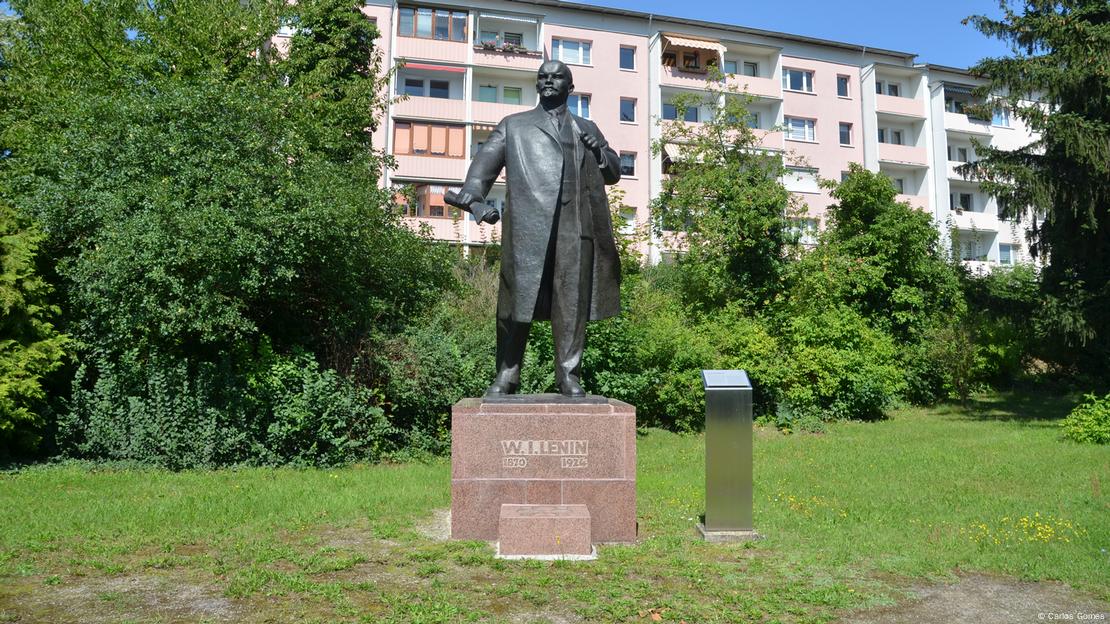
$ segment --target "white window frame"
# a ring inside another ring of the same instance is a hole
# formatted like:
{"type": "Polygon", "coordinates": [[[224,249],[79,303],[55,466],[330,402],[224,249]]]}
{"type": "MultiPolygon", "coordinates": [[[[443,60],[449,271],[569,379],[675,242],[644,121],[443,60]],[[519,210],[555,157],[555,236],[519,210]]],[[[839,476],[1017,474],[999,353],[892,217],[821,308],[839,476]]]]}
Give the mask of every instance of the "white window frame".
{"type": "Polygon", "coordinates": [[[992,114],[991,125],[995,127],[1002,127],[1007,128],[1011,127],[1011,117],[1009,109],[1003,106],[998,106],[993,109],[992,114]]]}
{"type": "Polygon", "coordinates": [[[840,141],[840,145],[845,146],[849,146],[853,145],[853,124],[846,122],[839,122],[838,127],[838,140],[840,141]],[[843,139],[843,130],[847,127],[848,139],[847,143],[843,139]]]}
{"type": "Polygon", "coordinates": [[[637,47],[629,45],[620,45],[618,55],[618,68],[623,71],[637,71],[636,55],[637,47]],[[623,67],[621,64],[623,60],[623,50],[632,50],[632,67],[623,67]]]}
{"type": "Polygon", "coordinates": [[[744,61],[741,70],[744,76],[751,77],[759,77],[759,63],[752,61],[744,61]],[[750,74],[747,72],[750,67],[753,73],[750,74]]]}
{"type": "Polygon", "coordinates": [[[816,142],[816,135],[815,130],[816,120],[807,118],[795,117],[784,117],[785,136],[786,140],[799,141],[814,143],[816,142]],[[802,123],[801,139],[795,135],[795,127],[792,123],[797,121],[802,123]]]}
{"type": "Polygon", "coordinates": [[[738,75],[740,70],[740,61],[733,59],[723,59],[721,66],[722,73],[729,75],[738,75]],[[730,71],[728,68],[729,64],[731,64],[733,69],[730,71]]]}
{"type": "Polygon", "coordinates": [[[633,124],[638,123],[637,98],[630,98],[622,97],[619,99],[618,118],[621,123],[633,124]],[[632,108],[632,120],[627,120],[623,119],[623,106],[626,101],[631,102],[632,108]]]}
{"type": "Polygon", "coordinates": [[[591,98],[590,94],[584,94],[574,93],[569,96],[567,102],[567,111],[586,119],[591,119],[590,110],[590,102],[591,98]],[[586,114],[582,114],[582,102],[585,101],[585,108],[586,114]],[[572,101],[574,101],[576,105],[572,106],[572,101]]]}
{"type": "Polygon", "coordinates": [[[890,178],[892,185],[896,191],[897,194],[906,194],[905,189],[905,178],[890,178]]]}
{"type": "Polygon", "coordinates": [[[569,65],[573,65],[592,66],[592,41],[554,37],[553,36],[551,46],[551,60],[558,60],[569,65]],[[571,59],[565,56],[566,52],[566,43],[571,43],[576,44],[577,52],[577,59],[571,59]]]}
{"type": "Polygon", "coordinates": [[[838,97],[845,98],[851,98],[851,78],[849,75],[839,74],[837,76],[837,93],[838,97]],[[845,80],[844,81],[845,87],[845,93],[843,94],[840,93],[840,89],[841,79],[845,80]]]}
{"type": "Polygon", "coordinates": [[[813,84],[814,72],[811,70],[784,67],[782,71],[782,86],[783,90],[794,92],[809,93],[814,93],[813,84]],[[790,75],[792,71],[802,75],[802,89],[793,89],[789,87],[790,81],[790,75]]]}
{"type": "Polygon", "coordinates": [[[619,153],[621,173],[622,177],[626,177],[634,180],[637,176],[636,167],[636,152],[625,152],[623,151],[619,153]],[[628,174],[624,173],[625,159],[626,156],[630,157],[631,163],[632,173],[628,174]]]}

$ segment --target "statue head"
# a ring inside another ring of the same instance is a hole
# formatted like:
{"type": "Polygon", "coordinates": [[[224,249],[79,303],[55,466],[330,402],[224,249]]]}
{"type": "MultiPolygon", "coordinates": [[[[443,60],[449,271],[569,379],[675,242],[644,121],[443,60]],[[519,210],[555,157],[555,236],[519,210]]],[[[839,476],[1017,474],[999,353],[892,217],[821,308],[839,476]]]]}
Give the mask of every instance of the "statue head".
{"type": "Polygon", "coordinates": [[[565,103],[574,88],[571,70],[562,61],[545,61],[538,70],[536,86],[541,102],[545,108],[557,107],[565,103]]]}

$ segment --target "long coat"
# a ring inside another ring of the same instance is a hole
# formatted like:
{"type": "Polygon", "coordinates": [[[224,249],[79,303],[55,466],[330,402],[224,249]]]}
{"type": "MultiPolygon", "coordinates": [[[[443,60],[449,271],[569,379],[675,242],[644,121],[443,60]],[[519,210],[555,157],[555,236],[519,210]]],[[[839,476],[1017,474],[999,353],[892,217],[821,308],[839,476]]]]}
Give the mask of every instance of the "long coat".
{"type": "MultiPolygon", "coordinates": [[[[563,150],[550,116],[540,107],[505,117],[473,158],[462,190],[485,198],[503,167],[506,173],[507,196],[502,216],[502,244],[498,317],[521,322],[544,319],[534,314],[562,183],[563,167],[563,150]]],[[[578,205],[568,204],[567,209],[587,203],[592,220],[594,258],[589,320],[603,319],[619,313],[620,266],[604,184],[615,184],[620,178],[620,159],[610,147],[603,150],[604,168],[591,150],[580,144],[578,205]]],[[[605,142],[594,122],[570,114],[573,124],[579,132],[590,132],[605,142]]],[[[556,253],[578,254],[577,250],[557,249],[556,253]]]]}

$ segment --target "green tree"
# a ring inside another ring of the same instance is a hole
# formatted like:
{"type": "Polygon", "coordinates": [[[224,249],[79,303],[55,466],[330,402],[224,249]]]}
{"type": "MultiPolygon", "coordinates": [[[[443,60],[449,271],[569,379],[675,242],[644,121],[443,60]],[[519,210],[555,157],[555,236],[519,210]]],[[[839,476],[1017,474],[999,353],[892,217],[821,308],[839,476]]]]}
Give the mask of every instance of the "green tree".
{"type": "Polygon", "coordinates": [[[0,116],[0,141],[10,152],[0,160],[0,176],[12,180],[7,198],[43,225],[47,253],[55,260],[68,328],[79,343],[71,409],[61,424],[62,441],[80,453],[184,465],[245,461],[337,461],[380,451],[380,441],[364,438],[385,433],[372,395],[350,384],[362,353],[401,328],[453,285],[446,249],[431,245],[399,224],[389,191],[377,188],[381,161],[370,142],[383,84],[373,46],[376,30],[351,0],[227,2],[223,0],[141,3],[119,0],[13,0],[19,16],[5,59],[3,80],[18,105],[0,116]],[[285,59],[268,44],[282,20],[301,26],[285,59]],[[327,433],[312,458],[294,454],[289,440],[305,440],[305,428],[327,433]],[[313,423],[304,407],[330,404],[350,407],[328,424],[313,423]]]}
{"type": "Polygon", "coordinates": [[[963,319],[967,310],[957,271],[940,249],[938,232],[928,214],[896,200],[896,191],[886,176],[852,163],[848,176],[841,183],[827,183],[836,202],[827,211],[829,221],[815,248],[790,267],[790,294],[784,312],[788,318],[827,315],[829,310],[846,307],[872,327],[895,340],[911,398],[925,402],[941,397],[952,382],[938,352],[929,348],[939,335],[963,319]]]}
{"type": "Polygon", "coordinates": [[[781,155],[760,148],[760,137],[748,125],[750,100],[732,88],[721,87],[712,77],[703,93],[678,95],[673,101],[678,120],[661,121],[661,137],[653,146],[654,153],[664,153],[668,174],[664,179],[661,192],[651,203],[657,231],[685,249],[679,260],[686,302],[707,309],[718,308],[729,302],[741,302],[750,308],[763,305],[782,290],[781,282],[788,256],[785,250],[795,239],[790,228],[791,196],[780,181],[785,168],[781,155]],[[703,117],[700,124],[684,123],[685,111],[698,108],[703,117]],[[668,162],[666,152],[677,149],[681,154],[676,162],[668,162]]]}
{"type": "Polygon", "coordinates": [[[1103,371],[1110,355],[1110,5],[1104,0],[1039,0],[1020,3],[1020,12],[1005,1],[1000,3],[1004,13],[999,20],[980,15],[966,19],[983,34],[1009,43],[1011,56],[983,59],[971,70],[989,80],[978,92],[988,102],[984,107],[1006,108],[1040,138],[1025,147],[1010,151],[984,145],[977,146],[980,160],[965,169],[981,180],[983,189],[997,197],[1002,216],[1018,218],[1041,217],[1043,222],[1032,229],[1032,250],[1049,261],[1042,279],[1047,300],[1041,320],[1051,340],[1067,346],[1058,355],[1085,366],[1093,372],[1103,371]]]}
{"type": "Polygon", "coordinates": [[[34,451],[46,423],[43,417],[46,397],[42,377],[60,368],[67,339],[55,329],[53,322],[59,311],[49,300],[51,288],[39,273],[36,261],[37,248],[42,236],[5,204],[0,203],[0,458],[34,451]]]}

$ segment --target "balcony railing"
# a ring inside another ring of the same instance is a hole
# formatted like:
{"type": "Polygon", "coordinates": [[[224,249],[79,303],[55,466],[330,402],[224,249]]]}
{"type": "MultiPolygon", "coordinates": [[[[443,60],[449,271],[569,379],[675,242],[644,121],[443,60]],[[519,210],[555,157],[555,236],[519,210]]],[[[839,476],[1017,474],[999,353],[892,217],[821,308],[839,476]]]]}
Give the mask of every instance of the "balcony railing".
{"type": "Polygon", "coordinates": [[[465,176],[468,164],[467,159],[416,155],[395,155],[397,167],[393,174],[395,176],[425,179],[461,182],[465,176]]]}
{"type": "Polygon", "coordinates": [[[465,120],[465,101],[442,98],[411,96],[404,100],[393,104],[393,116],[461,121],[465,120]]]}
{"type": "Polygon", "coordinates": [[[530,109],[532,106],[500,103],[484,102],[475,101],[472,105],[473,121],[491,124],[497,124],[505,117],[511,114],[522,112],[530,109]]]}
{"type": "Polygon", "coordinates": [[[988,136],[991,134],[989,121],[972,119],[965,114],[960,113],[944,112],[944,121],[945,129],[950,131],[981,136],[988,136]]]}
{"type": "Polygon", "coordinates": [[[782,99],[781,81],[773,79],[740,75],[730,75],[726,80],[726,86],[734,86],[742,92],[750,94],[754,96],[776,99],[782,99]]]}
{"type": "Polygon", "coordinates": [[[467,51],[470,44],[466,42],[420,38],[414,37],[401,36],[396,39],[397,43],[395,55],[402,58],[444,61],[457,63],[464,62],[467,57],[467,51]]]}
{"type": "Polygon", "coordinates": [[[489,49],[477,44],[474,48],[474,64],[478,66],[536,71],[543,62],[543,51],[508,51],[500,49],[489,49]]]}
{"type": "Polygon", "coordinates": [[[965,211],[952,210],[952,217],[953,224],[958,230],[991,232],[997,232],[999,229],[999,221],[996,215],[986,212],[965,211]]]}
{"type": "Polygon", "coordinates": [[[927,155],[926,148],[913,146],[884,143],[878,143],[879,160],[921,166],[927,166],[927,155]]]}
{"type": "Polygon", "coordinates": [[[903,116],[921,118],[925,118],[925,106],[922,100],[914,98],[892,96],[881,94],[876,94],[876,110],[881,113],[888,113],[903,116]]]}
{"type": "Polygon", "coordinates": [[[925,211],[929,211],[929,205],[928,196],[922,195],[896,194],[896,200],[900,202],[904,202],[908,203],[915,208],[925,211]]]}
{"type": "Polygon", "coordinates": [[[694,89],[704,89],[710,74],[704,69],[684,69],[679,67],[663,66],[661,73],[660,84],[666,86],[673,86],[694,89]]]}

